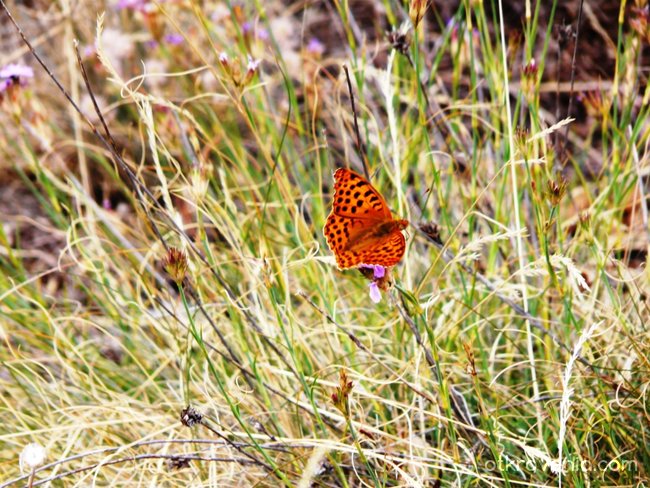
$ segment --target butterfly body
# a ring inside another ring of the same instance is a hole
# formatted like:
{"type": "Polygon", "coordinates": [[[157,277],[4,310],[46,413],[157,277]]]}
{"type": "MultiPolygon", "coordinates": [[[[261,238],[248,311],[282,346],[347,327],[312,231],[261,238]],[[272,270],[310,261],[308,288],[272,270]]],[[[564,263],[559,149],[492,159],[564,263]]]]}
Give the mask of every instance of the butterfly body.
{"type": "Polygon", "coordinates": [[[335,182],[334,189],[333,208],[325,223],[324,232],[328,245],[335,255],[338,267],[342,269],[354,267],[364,264],[369,265],[393,266],[401,260],[406,248],[405,239],[401,231],[408,225],[408,220],[394,219],[384,199],[371,184],[358,174],[345,168],[340,168],[334,174],[335,182]]]}

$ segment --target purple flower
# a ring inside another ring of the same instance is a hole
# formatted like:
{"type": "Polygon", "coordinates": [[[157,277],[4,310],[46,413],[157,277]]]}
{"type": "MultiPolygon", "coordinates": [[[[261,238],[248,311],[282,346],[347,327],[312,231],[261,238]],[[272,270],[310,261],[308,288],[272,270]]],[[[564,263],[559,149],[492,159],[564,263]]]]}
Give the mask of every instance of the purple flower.
{"type": "Polygon", "coordinates": [[[376,279],[380,279],[384,277],[386,272],[386,268],[380,265],[374,265],[374,278],[376,279]]]}
{"type": "Polygon", "coordinates": [[[249,34],[253,29],[253,24],[249,21],[245,21],[242,25],[242,32],[245,34],[249,34]]]}
{"type": "Polygon", "coordinates": [[[177,33],[172,33],[164,36],[164,40],[171,45],[177,45],[181,44],[184,40],[183,36],[177,33]]]}
{"type": "Polygon", "coordinates": [[[258,28],[256,29],[253,23],[249,21],[245,21],[242,25],[242,31],[244,35],[252,35],[256,38],[260,40],[267,40],[269,37],[268,31],[263,28],[258,28]]]}
{"type": "Polygon", "coordinates": [[[143,8],[147,2],[144,0],[119,0],[116,5],[117,10],[128,9],[136,9],[143,8]]]}
{"type": "Polygon", "coordinates": [[[379,279],[384,278],[386,272],[386,268],[384,266],[378,265],[369,265],[363,264],[358,267],[366,269],[372,269],[373,271],[373,276],[375,280],[379,279]]]}
{"type": "Polygon", "coordinates": [[[325,50],[325,46],[316,38],[312,37],[309,41],[306,47],[306,50],[310,53],[318,55],[322,55],[325,50]]]}
{"type": "Polygon", "coordinates": [[[18,79],[33,78],[34,74],[33,70],[30,66],[15,64],[8,64],[0,70],[0,78],[9,78],[18,79]]]}
{"type": "Polygon", "coordinates": [[[95,55],[96,53],[96,49],[95,45],[91,44],[87,44],[83,49],[83,56],[87,58],[95,55]]]}
{"type": "Polygon", "coordinates": [[[371,301],[376,304],[381,301],[381,293],[379,288],[376,282],[372,281],[369,285],[370,291],[369,293],[371,301]]]}
{"type": "MultiPolygon", "coordinates": [[[[156,8],[155,4],[149,0],[119,0],[116,5],[116,8],[119,10],[127,9],[137,11],[144,13],[152,13],[156,8]]],[[[165,0],[160,0],[161,3],[165,0]]]]}
{"type": "Polygon", "coordinates": [[[257,59],[253,59],[249,54],[247,57],[248,64],[247,65],[247,72],[249,76],[251,76],[256,72],[261,61],[261,60],[257,59]]]}
{"type": "Polygon", "coordinates": [[[33,69],[29,66],[16,64],[9,64],[0,69],[0,94],[6,91],[11,87],[16,85],[25,86],[27,83],[27,79],[30,79],[34,77],[33,69]]]}

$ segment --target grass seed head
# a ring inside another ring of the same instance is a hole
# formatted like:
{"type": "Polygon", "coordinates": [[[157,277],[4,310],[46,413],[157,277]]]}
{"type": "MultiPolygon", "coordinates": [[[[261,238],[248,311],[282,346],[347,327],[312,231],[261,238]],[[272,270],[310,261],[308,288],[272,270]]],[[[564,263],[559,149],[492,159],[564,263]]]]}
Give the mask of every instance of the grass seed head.
{"type": "Polygon", "coordinates": [[[163,266],[168,275],[177,283],[181,283],[184,279],[186,275],[188,267],[188,259],[185,252],[177,248],[171,246],[168,250],[163,260],[163,266]]]}

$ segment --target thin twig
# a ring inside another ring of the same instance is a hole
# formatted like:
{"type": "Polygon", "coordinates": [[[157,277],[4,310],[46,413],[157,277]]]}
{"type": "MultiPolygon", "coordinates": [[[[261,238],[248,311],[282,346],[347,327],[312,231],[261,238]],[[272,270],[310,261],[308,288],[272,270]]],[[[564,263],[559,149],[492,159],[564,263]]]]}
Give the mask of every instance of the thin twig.
{"type": "Polygon", "coordinates": [[[367,150],[361,138],[358,122],[358,119],[356,109],[354,93],[353,92],[349,70],[346,64],[343,64],[343,69],[345,73],[346,77],[353,117],[356,140],[357,151],[362,161],[364,173],[367,180],[370,181],[370,175],[367,158],[367,150]]]}
{"type": "Polygon", "coordinates": [[[148,459],[167,459],[171,461],[176,460],[201,461],[222,462],[245,464],[258,464],[248,459],[231,457],[205,457],[196,455],[174,454],[143,454],[141,455],[131,456],[108,461],[95,463],[72,470],[60,473],[54,476],[36,482],[31,486],[38,486],[79,473],[88,471],[105,466],[113,465],[148,459]]]}
{"type": "MultiPolygon", "coordinates": [[[[580,0],[577,23],[572,59],[570,83],[569,101],[566,118],[570,118],[573,107],[573,97],[575,77],[577,52],[579,39],[583,7],[584,0],[580,0]]],[[[561,153],[560,161],[564,160],[564,154],[566,150],[566,146],[568,141],[568,137],[569,125],[567,125],[564,134],[564,142],[561,153]]]]}

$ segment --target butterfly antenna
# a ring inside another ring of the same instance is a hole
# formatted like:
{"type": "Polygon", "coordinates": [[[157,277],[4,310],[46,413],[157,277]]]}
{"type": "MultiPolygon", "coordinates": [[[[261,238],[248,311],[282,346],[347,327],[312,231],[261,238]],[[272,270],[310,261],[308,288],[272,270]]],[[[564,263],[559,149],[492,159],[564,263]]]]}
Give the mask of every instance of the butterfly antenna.
{"type": "Polygon", "coordinates": [[[343,64],[343,69],[345,72],[349,94],[354,123],[354,127],[356,136],[356,147],[363,164],[364,175],[368,181],[371,181],[369,171],[365,145],[361,139],[356,109],[355,100],[352,88],[351,80],[347,64],[343,64]]]}

